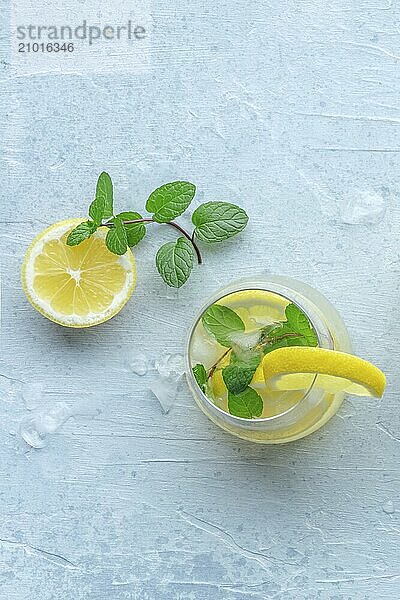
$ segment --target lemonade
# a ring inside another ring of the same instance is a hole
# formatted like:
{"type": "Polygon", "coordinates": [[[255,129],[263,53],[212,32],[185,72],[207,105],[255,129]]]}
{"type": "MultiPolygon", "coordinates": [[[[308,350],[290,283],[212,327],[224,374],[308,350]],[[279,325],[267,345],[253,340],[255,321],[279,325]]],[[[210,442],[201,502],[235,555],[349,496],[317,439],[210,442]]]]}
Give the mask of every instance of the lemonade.
{"type": "Polygon", "coordinates": [[[323,296],[308,286],[290,278],[272,277],[267,278],[243,280],[228,287],[212,298],[202,310],[189,335],[187,351],[188,382],[196,401],[205,414],[222,428],[242,438],[261,443],[282,443],[300,438],[316,430],[336,413],[345,395],[339,390],[331,394],[315,385],[315,376],[308,376],[302,389],[274,389],[265,382],[262,363],[264,356],[277,348],[299,346],[316,347],[347,352],[352,349],[347,331],[339,315],[323,296]],[[229,336],[224,329],[225,325],[229,325],[229,336]]]}

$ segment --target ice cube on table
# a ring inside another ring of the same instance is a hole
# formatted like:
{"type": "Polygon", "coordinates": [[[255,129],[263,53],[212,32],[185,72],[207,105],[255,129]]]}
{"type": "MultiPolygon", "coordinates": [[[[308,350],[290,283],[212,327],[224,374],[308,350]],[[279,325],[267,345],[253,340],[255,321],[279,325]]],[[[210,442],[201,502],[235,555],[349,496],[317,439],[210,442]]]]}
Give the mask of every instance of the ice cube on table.
{"type": "Polygon", "coordinates": [[[184,357],[180,354],[167,354],[158,358],[155,362],[155,368],[158,374],[163,378],[165,378],[177,380],[184,374],[185,370],[184,357]]]}
{"type": "Polygon", "coordinates": [[[143,376],[147,374],[148,370],[148,358],[144,352],[133,352],[126,356],[125,361],[128,368],[135,374],[139,376],[143,376]]]}
{"type": "Polygon", "coordinates": [[[22,384],[19,394],[23,401],[27,410],[33,410],[41,405],[42,401],[45,391],[44,384],[40,381],[30,381],[22,384]]]}
{"type": "Polygon", "coordinates": [[[72,412],[66,403],[62,402],[54,403],[50,408],[43,408],[32,411],[30,415],[26,416],[20,424],[20,433],[25,442],[34,448],[42,448],[46,445],[48,434],[54,433],[72,416],[72,412]]]}
{"type": "Polygon", "coordinates": [[[47,441],[47,437],[46,433],[39,431],[37,425],[35,416],[28,415],[28,416],[24,418],[20,425],[20,434],[24,441],[30,446],[38,449],[42,448],[46,445],[47,441]]]}
{"type": "Polygon", "coordinates": [[[53,433],[63,425],[72,415],[71,411],[67,404],[63,402],[58,402],[48,409],[43,410],[38,412],[36,416],[38,426],[39,430],[40,430],[46,433],[53,433]]]}
{"type": "Polygon", "coordinates": [[[382,509],[385,513],[390,515],[394,513],[395,511],[394,504],[392,500],[386,500],[382,505],[382,509]]]}
{"type": "Polygon", "coordinates": [[[169,412],[175,401],[180,381],[164,377],[160,377],[150,384],[150,389],[154,395],[155,395],[159,402],[163,413],[166,414],[169,412]]]}
{"type": "Polygon", "coordinates": [[[340,214],[341,221],[346,224],[356,225],[359,224],[372,224],[379,223],[384,217],[386,210],[386,204],[385,200],[381,195],[374,191],[364,190],[355,190],[346,194],[341,203],[340,214]]]}
{"type": "Polygon", "coordinates": [[[180,381],[185,371],[184,357],[180,354],[167,354],[158,358],[155,362],[155,367],[152,373],[152,381],[149,386],[151,391],[157,398],[164,414],[168,413],[175,401],[179,386],[180,381]]]}

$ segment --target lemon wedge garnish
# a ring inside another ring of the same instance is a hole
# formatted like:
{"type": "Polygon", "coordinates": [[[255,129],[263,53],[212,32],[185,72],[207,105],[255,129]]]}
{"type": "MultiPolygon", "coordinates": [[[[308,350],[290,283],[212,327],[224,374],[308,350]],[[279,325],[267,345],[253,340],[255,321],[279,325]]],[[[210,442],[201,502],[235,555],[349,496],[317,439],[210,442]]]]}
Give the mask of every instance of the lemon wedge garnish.
{"type": "Polygon", "coordinates": [[[22,282],[25,293],[29,301],[42,315],[61,325],[71,327],[87,327],[104,322],[119,312],[132,294],[136,281],[136,270],[134,257],[129,249],[123,256],[118,256],[110,252],[105,245],[106,228],[99,228],[93,236],[75,247],[66,246],[66,240],[70,231],[84,219],[73,219],[54,224],[37,236],[27,250],[22,267],[22,282]]]}
{"type": "Polygon", "coordinates": [[[386,383],[385,375],[375,366],[369,362],[358,357],[346,353],[315,347],[298,347],[294,346],[276,349],[265,356],[262,362],[265,382],[270,389],[277,390],[296,390],[309,388],[312,384],[330,393],[336,393],[343,392],[360,396],[382,397],[386,383]]]}

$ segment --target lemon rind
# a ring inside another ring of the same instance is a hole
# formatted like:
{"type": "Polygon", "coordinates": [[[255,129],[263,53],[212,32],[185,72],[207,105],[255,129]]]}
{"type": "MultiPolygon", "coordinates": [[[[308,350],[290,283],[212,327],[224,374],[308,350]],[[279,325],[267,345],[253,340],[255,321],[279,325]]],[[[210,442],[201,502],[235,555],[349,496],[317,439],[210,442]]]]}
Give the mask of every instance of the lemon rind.
{"type": "Polygon", "coordinates": [[[275,350],[266,355],[263,360],[264,377],[267,384],[273,386],[273,379],[286,374],[320,374],[339,378],[364,387],[373,396],[382,397],[386,383],[386,377],[379,368],[364,359],[342,352],[320,348],[294,347],[288,347],[275,350]]]}

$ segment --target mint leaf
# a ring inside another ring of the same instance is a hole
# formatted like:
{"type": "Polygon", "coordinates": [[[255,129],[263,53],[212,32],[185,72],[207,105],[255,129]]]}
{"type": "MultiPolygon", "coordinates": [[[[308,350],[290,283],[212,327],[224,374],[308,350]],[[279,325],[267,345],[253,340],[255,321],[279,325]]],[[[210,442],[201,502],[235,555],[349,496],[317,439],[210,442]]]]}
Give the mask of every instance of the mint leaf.
{"type": "Polygon", "coordinates": [[[242,332],[245,330],[245,326],[241,318],[231,309],[225,306],[218,304],[213,304],[202,314],[202,323],[205,329],[222,345],[228,347],[233,346],[228,336],[235,332],[242,332]]]}
{"type": "Polygon", "coordinates": [[[242,393],[250,383],[261,361],[261,354],[257,353],[250,357],[246,361],[237,357],[235,353],[232,353],[230,364],[222,370],[222,376],[228,391],[235,395],[242,393]]]}
{"type": "Polygon", "coordinates": [[[195,226],[195,235],[201,240],[207,243],[217,243],[227,239],[237,234],[245,228],[248,221],[248,217],[245,211],[241,208],[233,204],[222,202],[209,202],[199,206],[194,212],[192,216],[192,221],[195,226]]]}
{"type": "Polygon", "coordinates": [[[97,229],[97,225],[92,221],[86,221],[81,223],[70,232],[67,238],[66,244],[70,246],[74,246],[78,245],[86,239],[88,239],[97,229]]]}
{"type": "Polygon", "coordinates": [[[193,374],[197,383],[204,394],[206,390],[207,378],[207,373],[205,368],[203,364],[196,364],[192,369],[193,374]]]}
{"type": "Polygon", "coordinates": [[[104,219],[111,217],[113,214],[113,188],[111,178],[107,173],[104,172],[100,174],[97,182],[95,199],[94,199],[89,208],[89,215],[97,225],[100,225],[104,219]]]}
{"type": "Polygon", "coordinates": [[[119,255],[123,255],[127,250],[127,235],[123,224],[119,217],[115,217],[111,220],[114,223],[114,227],[110,228],[107,233],[106,240],[106,245],[109,250],[113,253],[119,255]]]}
{"type": "Polygon", "coordinates": [[[194,253],[192,244],[184,237],[179,237],[176,242],[169,242],[163,245],[158,251],[156,257],[156,266],[161,276],[167,285],[178,288],[182,286],[187,280],[190,275],[193,265],[194,253]]]}
{"type": "Polygon", "coordinates": [[[96,191],[96,199],[103,203],[103,213],[102,218],[106,219],[113,215],[113,186],[111,178],[109,174],[105,172],[102,172],[99,177],[97,182],[96,191]]]}
{"type": "MultiPolygon", "coordinates": [[[[127,245],[130,247],[134,247],[142,240],[146,233],[146,226],[142,223],[137,223],[135,224],[124,224],[125,229],[127,237],[127,245]]],[[[121,212],[116,216],[123,221],[127,221],[134,220],[142,218],[140,214],[136,212],[129,211],[125,212],[121,212]]]]}
{"type": "Polygon", "coordinates": [[[309,346],[314,346],[318,345],[318,341],[315,333],[307,316],[296,305],[291,303],[287,306],[285,310],[285,314],[288,323],[291,327],[294,332],[298,333],[303,336],[306,340],[309,346]]]}
{"type": "Polygon", "coordinates": [[[284,347],[297,346],[308,346],[311,344],[308,344],[304,337],[299,334],[298,336],[285,338],[268,344],[263,347],[263,351],[264,355],[265,355],[274,350],[280,348],[284,347]]]}
{"type": "Polygon", "coordinates": [[[228,392],[228,409],[231,414],[240,417],[250,419],[254,417],[260,417],[263,410],[263,401],[256,391],[249,387],[247,387],[243,392],[237,395],[228,392]]]}
{"type": "Polygon", "coordinates": [[[89,207],[89,215],[98,226],[102,223],[104,216],[104,200],[102,199],[95,198],[92,202],[89,207]]]}
{"type": "Polygon", "coordinates": [[[171,221],[183,213],[187,208],[191,202],[195,194],[196,187],[192,183],[181,181],[168,183],[156,189],[149,197],[146,204],[146,208],[149,212],[154,213],[153,220],[159,223],[166,223],[171,221]]]}
{"type": "Polygon", "coordinates": [[[264,355],[278,348],[293,346],[318,346],[318,340],[309,320],[305,314],[294,304],[289,304],[285,310],[285,314],[288,319],[266,333],[267,344],[263,348],[264,355]]]}

